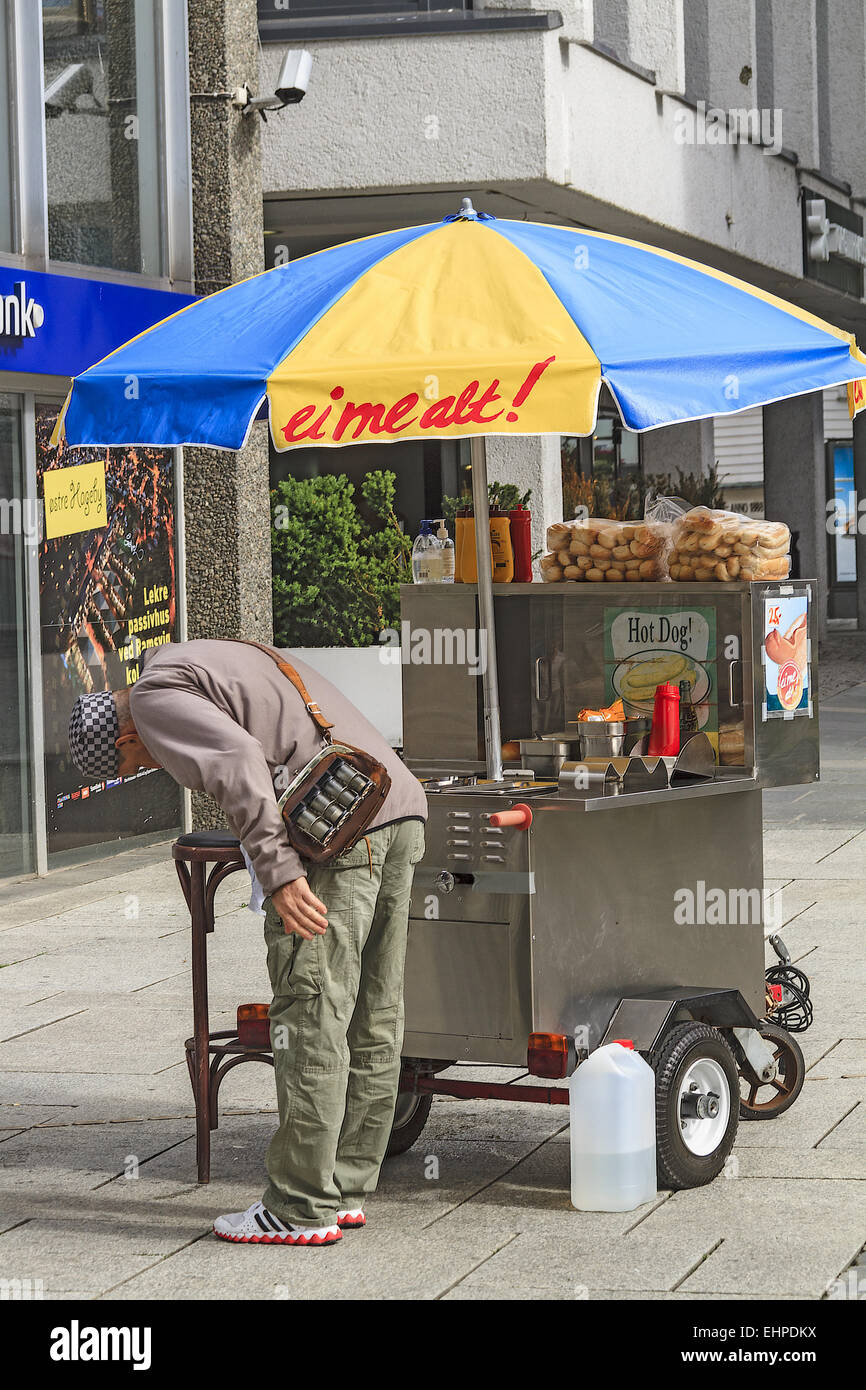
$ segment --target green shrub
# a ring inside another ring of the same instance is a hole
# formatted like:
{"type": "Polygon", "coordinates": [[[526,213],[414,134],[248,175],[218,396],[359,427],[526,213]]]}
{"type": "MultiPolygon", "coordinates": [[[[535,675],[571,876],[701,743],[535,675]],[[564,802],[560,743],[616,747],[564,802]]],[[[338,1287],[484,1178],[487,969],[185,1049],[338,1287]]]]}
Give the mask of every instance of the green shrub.
{"type": "Polygon", "coordinates": [[[411,580],[411,540],[402,531],[394,511],[395,475],[386,469],[366,474],[361,485],[362,507],[355,502],[355,489],[345,475],[325,475],[310,479],[284,479],[272,492],[273,601],[275,643],[279,646],[340,646],[361,647],[374,644],[383,628],[400,626],[399,584],[411,580]]]}

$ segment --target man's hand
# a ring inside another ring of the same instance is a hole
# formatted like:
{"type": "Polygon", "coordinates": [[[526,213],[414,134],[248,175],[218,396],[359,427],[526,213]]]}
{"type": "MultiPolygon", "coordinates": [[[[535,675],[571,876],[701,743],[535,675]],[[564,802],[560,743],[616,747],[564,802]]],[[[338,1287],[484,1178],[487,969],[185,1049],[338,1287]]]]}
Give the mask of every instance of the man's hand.
{"type": "Polygon", "coordinates": [[[294,932],[309,941],[315,935],[324,933],[327,926],[327,907],[312,892],[304,875],[278,888],[271,896],[272,903],[282,921],[286,934],[294,932]]]}

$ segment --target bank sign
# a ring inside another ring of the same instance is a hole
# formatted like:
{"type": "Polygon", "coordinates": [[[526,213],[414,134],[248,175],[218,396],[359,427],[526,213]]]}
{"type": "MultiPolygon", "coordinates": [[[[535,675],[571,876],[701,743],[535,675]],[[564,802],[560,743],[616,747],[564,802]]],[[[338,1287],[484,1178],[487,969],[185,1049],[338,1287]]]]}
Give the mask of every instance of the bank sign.
{"type": "Polygon", "coordinates": [[[18,267],[0,266],[0,371],[74,377],[147,328],[193,301],[194,296],[93,279],[28,271],[18,267]]]}

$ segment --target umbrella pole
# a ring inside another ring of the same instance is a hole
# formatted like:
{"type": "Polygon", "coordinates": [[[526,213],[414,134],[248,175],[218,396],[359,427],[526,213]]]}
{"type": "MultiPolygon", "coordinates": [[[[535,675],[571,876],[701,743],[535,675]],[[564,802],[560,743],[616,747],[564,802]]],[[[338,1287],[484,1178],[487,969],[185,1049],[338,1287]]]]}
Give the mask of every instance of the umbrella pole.
{"type": "Polygon", "coordinates": [[[486,439],[482,437],[471,437],[472,488],[477,566],[477,585],[479,632],[486,658],[482,676],[486,778],[498,781],[503,777],[499,697],[494,613],[486,451],[486,439]]]}

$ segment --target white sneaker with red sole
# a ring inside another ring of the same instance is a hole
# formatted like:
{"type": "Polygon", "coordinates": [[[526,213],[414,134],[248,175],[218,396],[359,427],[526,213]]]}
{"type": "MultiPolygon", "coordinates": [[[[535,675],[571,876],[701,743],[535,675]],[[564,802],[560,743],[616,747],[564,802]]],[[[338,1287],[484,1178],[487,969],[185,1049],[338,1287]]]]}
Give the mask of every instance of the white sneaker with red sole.
{"type": "Polygon", "coordinates": [[[342,1230],[360,1229],[366,1225],[366,1218],[362,1209],[356,1209],[354,1210],[340,1210],[337,1214],[337,1225],[342,1230]]]}
{"type": "Polygon", "coordinates": [[[244,1212],[225,1215],[215,1219],[212,1230],[221,1239],[237,1243],[252,1243],[275,1244],[310,1247],[320,1247],[334,1244],[342,1238],[342,1232],[337,1224],[318,1228],[294,1226],[283,1222],[267,1210],[261,1201],[256,1201],[244,1212]]]}

